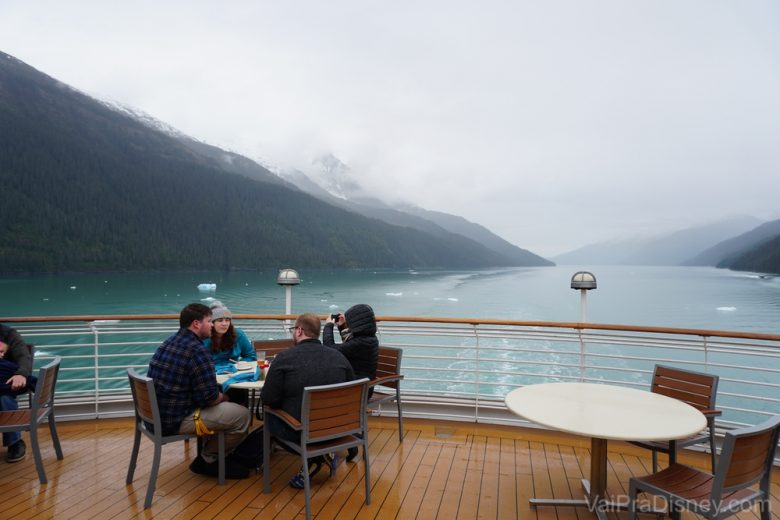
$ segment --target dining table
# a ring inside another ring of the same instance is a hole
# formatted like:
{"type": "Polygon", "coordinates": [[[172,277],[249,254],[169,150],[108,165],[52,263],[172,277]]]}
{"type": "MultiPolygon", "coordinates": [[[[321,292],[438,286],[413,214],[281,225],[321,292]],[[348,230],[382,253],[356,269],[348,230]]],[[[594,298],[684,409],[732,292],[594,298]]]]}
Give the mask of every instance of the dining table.
{"type": "MultiPolygon", "coordinates": [[[[263,378],[253,381],[238,381],[230,384],[228,388],[246,390],[249,395],[249,409],[254,411],[253,415],[260,421],[262,418],[260,400],[258,393],[263,387],[268,368],[263,368],[263,378]]],[[[220,386],[232,377],[241,374],[246,374],[251,373],[256,369],[254,368],[247,370],[238,370],[232,373],[218,374],[216,375],[217,382],[220,386]]]]}
{"type": "Polygon", "coordinates": [[[591,441],[590,462],[590,478],[582,480],[584,499],[532,498],[529,502],[532,507],[543,506],[561,506],[588,507],[601,520],[606,519],[606,512],[617,508],[618,504],[609,500],[607,496],[607,449],[609,440],[669,441],[671,462],[676,459],[675,441],[700,432],[706,425],[706,417],[699,411],[682,401],[648,391],[611,384],[576,382],[555,382],[529,385],[510,391],[505,398],[506,407],[513,413],[534,423],[559,431],[590,437],[591,441]]]}

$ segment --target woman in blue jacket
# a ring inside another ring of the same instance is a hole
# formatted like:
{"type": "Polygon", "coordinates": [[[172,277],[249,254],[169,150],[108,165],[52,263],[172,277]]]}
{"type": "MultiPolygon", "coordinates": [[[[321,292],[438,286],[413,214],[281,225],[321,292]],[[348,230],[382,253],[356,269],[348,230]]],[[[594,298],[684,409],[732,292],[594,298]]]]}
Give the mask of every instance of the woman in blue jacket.
{"type": "MultiPolygon", "coordinates": [[[[233,326],[232,321],[232,315],[228,308],[220,302],[215,302],[211,305],[213,326],[211,336],[203,341],[205,346],[210,350],[213,362],[218,372],[236,361],[256,361],[256,353],[251,342],[242,330],[233,326]]],[[[229,399],[240,404],[246,404],[247,398],[245,390],[228,390],[229,399]]]]}

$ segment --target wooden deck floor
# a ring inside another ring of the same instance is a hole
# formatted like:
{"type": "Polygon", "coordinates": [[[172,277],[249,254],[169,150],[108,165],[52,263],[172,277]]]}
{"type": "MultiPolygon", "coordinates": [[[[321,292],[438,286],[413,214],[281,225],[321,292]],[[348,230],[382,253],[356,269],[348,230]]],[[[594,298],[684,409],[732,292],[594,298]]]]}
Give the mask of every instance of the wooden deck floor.
{"type": "MultiPolygon", "coordinates": [[[[589,468],[589,440],[539,430],[408,419],[404,443],[399,445],[395,419],[371,418],[372,504],[364,505],[362,463],[340,465],[335,477],[316,476],[313,489],[313,513],[317,519],[470,519],[589,520],[596,518],[585,509],[563,508],[530,508],[527,501],[531,496],[568,498],[581,496],[580,480],[589,468]]],[[[59,430],[65,459],[57,461],[47,432],[42,437],[44,461],[50,483],[40,486],[28,442],[28,457],[18,464],[7,464],[0,458],[0,519],[111,519],[115,518],[198,519],[303,518],[303,492],[287,487],[287,481],[299,467],[295,457],[274,452],[272,494],[262,494],[262,474],[218,486],[215,480],[188,472],[188,462],[194,457],[195,444],[178,443],[164,447],[161,471],[152,507],[144,512],[143,503],[151,462],[151,443],[144,439],[133,485],[124,485],[132,438],[132,422],[127,419],[59,423],[59,430]]],[[[646,474],[651,469],[648,453],[622,443],[610,443],[609,493],[624,495],[629,475],[646,474]]],[[[776,470],[773,482],[773,519],[780,513],[780,486],[776,470]]],[[[681,461],[706,468],[708,459],[698,454],[685,454],[681,461]]],[[[739,520],[755,520],[759,518],[754,510],[739,514],[739,520]]],[[[614,517],[626,518],[623,512],[614,517]]]]}

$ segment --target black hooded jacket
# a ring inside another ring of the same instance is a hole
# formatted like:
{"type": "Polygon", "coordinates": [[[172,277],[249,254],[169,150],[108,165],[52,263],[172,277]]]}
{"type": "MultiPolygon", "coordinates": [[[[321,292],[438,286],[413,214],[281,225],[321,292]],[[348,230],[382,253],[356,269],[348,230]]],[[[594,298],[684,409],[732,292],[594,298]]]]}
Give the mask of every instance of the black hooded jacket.
{"type": "Polygon", "coordinates": [[[347,327],[340,331],[342,338],[342,344],[335,344],[333,323],[326,323],[323,332],[323,345],[336,349],[344,355],[352,365],[356,378],[366,377],[373,380],[376,376],[379,343],[376,336],[377,328],[374,311],[369,305],[363,304],[351,306],[344,314],[347,327]]]}

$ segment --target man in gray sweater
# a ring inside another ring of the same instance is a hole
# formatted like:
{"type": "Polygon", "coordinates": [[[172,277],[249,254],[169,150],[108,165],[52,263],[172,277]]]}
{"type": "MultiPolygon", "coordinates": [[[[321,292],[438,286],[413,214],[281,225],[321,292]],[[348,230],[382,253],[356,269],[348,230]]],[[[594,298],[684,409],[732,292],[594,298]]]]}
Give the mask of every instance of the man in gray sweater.
{"type": "MultiPolygon", "coordinates": [[[[264,383],[261,395],[263,404],[282,409],[296,419],[301,420],[302,395],[304,387],[340,383],[354,380],[355,376],[351,364],[341,353],[334,349],[324,347],[319,340],[321,324],[316,314],[306,313],[297,318],[292,332],[295,345],[291,348],[276,355],[272,362],[264,383]]],[[[264,426],[270,429],[272,436],[300,443],[300,434],[274,416],[269,416],[264,426]]],[[[314,465],[309,475],[314,475],[325,461],[320,458],[310,459],[310,466],[314,465]]],[[[289,483],[294,487],[303,487],[302,469],[289,483]]]]}

